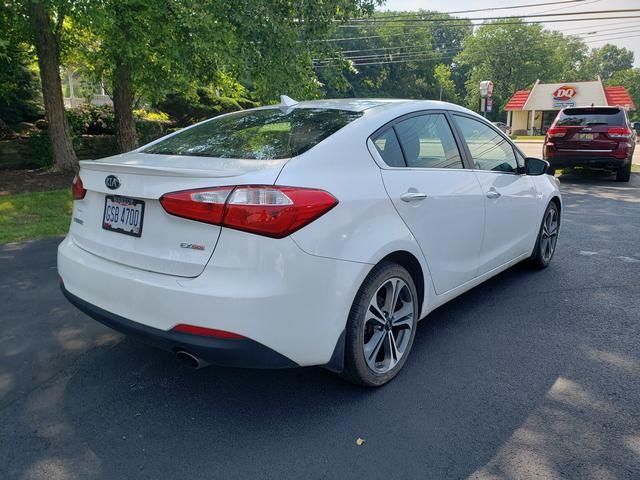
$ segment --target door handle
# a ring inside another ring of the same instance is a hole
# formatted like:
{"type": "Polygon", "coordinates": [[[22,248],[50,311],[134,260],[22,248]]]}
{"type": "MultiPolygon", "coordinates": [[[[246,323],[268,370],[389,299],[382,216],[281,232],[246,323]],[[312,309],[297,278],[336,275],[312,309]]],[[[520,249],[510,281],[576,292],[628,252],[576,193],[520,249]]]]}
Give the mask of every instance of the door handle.
{"type": "Polygon", "coordinates": [[[400,199],[405,202],[421,201],[425,199],[429,196],[426,193],[410,191],[409,191],[400,195],[400,199]]]}
{"type": "Polygon", "coordinates": [[[491,190],[487,192],[486,197],[492,199],[496,199],[500,197],[501,197],[501,195],[498,191],[494,190],[491,190]]]}

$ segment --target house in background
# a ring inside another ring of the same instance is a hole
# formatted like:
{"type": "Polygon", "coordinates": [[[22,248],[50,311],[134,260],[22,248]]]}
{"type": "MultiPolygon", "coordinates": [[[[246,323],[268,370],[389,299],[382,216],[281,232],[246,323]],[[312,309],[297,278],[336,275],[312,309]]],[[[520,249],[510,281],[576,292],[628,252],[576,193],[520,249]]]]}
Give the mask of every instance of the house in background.
{"type": "Polygon", "coordinates": [[[544,135],[554,120],[559,110],[566,107],[583,106],[620,106],[632,111],[635,107],[630,95],[624,87],[620,86],[606,87],[598,76],[597,80],[584,82],[541,83],[537,80],[531,90],[522,90],[515,92],[504,108],[507,113],[507,123],[514,134],[544,135]]]}
{"type": "Polygon", "coordinates": [[[101,105],[113,105],[111,97],[105,93],[103,82],[96,86],[88,86],[82,79],[74,69],[65,69],[63,76],[63,84],[64,102],[65,108],[75,108],[84,104],[101,105]]]}

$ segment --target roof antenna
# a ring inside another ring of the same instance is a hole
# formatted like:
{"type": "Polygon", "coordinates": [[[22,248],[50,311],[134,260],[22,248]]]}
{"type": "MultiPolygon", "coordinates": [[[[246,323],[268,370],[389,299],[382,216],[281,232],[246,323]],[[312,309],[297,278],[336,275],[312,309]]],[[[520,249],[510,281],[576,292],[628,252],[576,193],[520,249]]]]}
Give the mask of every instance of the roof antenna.
{"type": "Polygon", "coordinates": [[[281,105],[284,107],[292,107],[299,103],[298,102],[290,97],[285,95],[280,95],[281,105]]]}

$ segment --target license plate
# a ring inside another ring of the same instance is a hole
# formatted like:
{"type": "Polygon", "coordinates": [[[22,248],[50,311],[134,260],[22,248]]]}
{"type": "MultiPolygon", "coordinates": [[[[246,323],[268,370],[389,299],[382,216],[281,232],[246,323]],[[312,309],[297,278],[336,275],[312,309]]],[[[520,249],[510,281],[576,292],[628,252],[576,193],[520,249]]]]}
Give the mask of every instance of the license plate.
{"type": "Polygon", "coordinates": [[[114,195],[107,195],[105,198],[105,203],[102,226],[103,229],[125,234],[137,237],[141,237],[144,212],[144,202],[140,200],[114,195]]]}
{"type": "Polygon", "coordinates": [[[592,133],[578,133],[577,135],[577,139],[583,141],[590,141],[594,139],[594,134],[592,133]]]}

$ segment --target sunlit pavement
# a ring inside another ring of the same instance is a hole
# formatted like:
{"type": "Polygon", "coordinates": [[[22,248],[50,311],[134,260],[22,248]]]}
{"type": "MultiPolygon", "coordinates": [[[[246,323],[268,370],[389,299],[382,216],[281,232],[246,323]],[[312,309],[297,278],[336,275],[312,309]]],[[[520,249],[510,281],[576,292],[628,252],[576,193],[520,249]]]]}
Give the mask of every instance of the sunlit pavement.
{"type": "Polygon", "coordinates": [[[177,366],[171,356],[117,335],[74,310],[59,293],[55,262],[56,239],[0,247],[0,479],[240,478],[530,479],[553,478],[598,479],[640,479],[640,174],[633,174],[631,184],[615,183],[612,177],[588,176],[561,179],[565,200],[564,219],[556,256],[550,268],[537,273],[519,265],[435,312],[420,325],[411,358],[395,381],[378,390],[357,389],[319,368],[278,371],[259,371],[215,368],[193,371],[177,366]]]}

